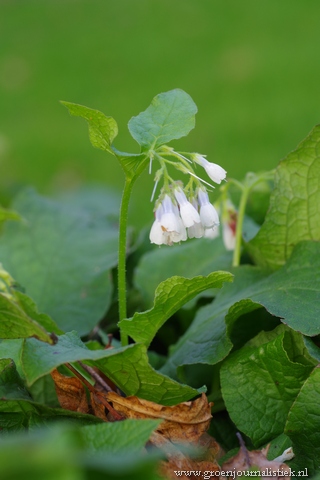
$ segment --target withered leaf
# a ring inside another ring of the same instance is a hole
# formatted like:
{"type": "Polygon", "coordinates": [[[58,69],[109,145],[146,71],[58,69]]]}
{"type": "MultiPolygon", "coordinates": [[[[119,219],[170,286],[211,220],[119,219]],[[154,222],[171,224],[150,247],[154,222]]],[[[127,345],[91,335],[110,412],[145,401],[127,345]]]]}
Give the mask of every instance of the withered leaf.
{"type": "Polygon", "coordinates": [[[224,472],[231,471],[235,472],[235,476],[225,477],[226,479],[231,478],[233,480],[236,478],[240,478],[243,474],[236,475],[237,472],[243,472],[253,468],[255,468],[260,471],[264,480],[277,480],[285,475],[285,479],[290,479],[290,467],[283,463],[275,460],[271,461],[267,459],[267,456],[269,445],[265,448],[261,450],[248,451],[244,445],[241,445],[239,452],[233,457],[223,464],[222,469],[224,472]],[[279,472],[283,474],[279,476],[279,472]]]}
{"type": "Polygon", "coordinates": [[[167,439],[175,443],[188,442],[197,442],[203,433],[208,429],[211,418],[211,403],[209,403],[205,394],[193,401],[185,402],[179,404],[175,406],[163,406],[147,400],[141,399],[135,396],[126,397],[122,397],[113,392],[108,392],[106,395],[107,399],[113,404],[114,409],[121,413],[124,417],[137,419],[148,418],[160,418],[164,420],[157,429],[157,432],[161,434],[167,439]]]}
{"type": "MultiPolygon", "coordinates": [[[[85,388],[81,380],[77,377],[70,377],[59,373],[58,370],[52,370],[51,375],[54,381],[59,402],[62,408],[80,412],[93,414],[105,421],[111,421],[122,420],[123,418],[108,402],[105,394],[98,390],[83,379],[83,381],[90,391],[90,405],[88,402],[85,388]],[[108,416],[105,408],[109,410],[108,416]]],[[[69,367],[76,375],[77,373],[69,364],[69,367]]]]}
{"type": "MultiPolygon", "coordinates": [[[[157,429],[152,433],[149,442],[155,446],[162,449],[169,461],[160,463],[160,473],[168,478],[176,478],[175,471],[180,470],[188,471],[188,478],[196,478],[190,472],[220,471],[216,459],[221,456],[221,448],[214,439],[205,433],[211,420],[211,405],[204,394],[194,401],[184,402],[174,406],[164,406],[133,396],[125,398],[114,392],[100,392],[101,382],[94,387],[87,385],[90,391],[90,406],[87,401],[85,388],[79,378],[65,376],[54,370],[51,375],[54,380],[61,407],[86,413],[89,411],[104,421],[113,421],[125,418],[136,419],[157,418],[164,419],[157,429]],[[180,451],[176,444],[187,443],[191,446],[201,447],[204,452],[199,459],[191,459],[180,451]]],[[[182,479],[187,477],[182,475],[182,479]]]]}
{"type": "Polygon", "coordinates": [[[91,406],[93,413],[96,417],[100,418],[105,421],[109,421],[108,420],[106,413],[105,406],[101,403],[99,399],[94,393],[90,392],[90,400],[91,406]]]}
{"type": "Polygon", "coordinates": [[[59,373],[56,369],[51,372],[51,377],[53,378],[58,399],[60,404],[62,408],[69,410],[76,411],[82,413],[89,413],[89,407],[84,386],[78,378],[74,377],[69,377],[59,373]]]}

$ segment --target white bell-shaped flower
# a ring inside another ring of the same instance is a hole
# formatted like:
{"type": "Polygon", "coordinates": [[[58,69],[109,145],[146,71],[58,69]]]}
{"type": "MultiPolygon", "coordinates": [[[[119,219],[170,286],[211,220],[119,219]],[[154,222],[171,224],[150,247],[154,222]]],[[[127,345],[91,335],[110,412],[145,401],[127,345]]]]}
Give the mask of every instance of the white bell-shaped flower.
{"type": "Polygon", "coordinates": [[[159,245],[166,243],[166,238],[165,240],[164,232],[161,226],[162,207],[161,203],[156,210],[155,215],[155,219],[151,228],[149,236],[150,242],[159,245]]]}
{"type": "MultiPolygon", "coordinates": [[[[203,226],[201,222],[199,223],[197,223],[187,229],[188,231],[188,237],[191,238],[202,238],[204,235],[205,231],[203,226]]],[[[193,197],[191,201],[192,204],[197,211],[199,211],[199,205],[196,199],[196,198],[193,197]]]]}
{"type": "Polygon", "coordinates": [[[211,228],[215,226],[219,225],[219,217],[217,212],[213,205],[209,202],[209,198],[207,193],[204,189],[199,189],[198,195],[198,199],[200,207],[200,216],[201,222],[204,228],[211,228]]]}
{"type": "Polygon", "coordinates": [[[174,232],[178,234],[180,233],[179,216],[175,211],[174,206],[170,197],[166,194],[161,204],[162,206],[162,212],[160,220],[162,230],[169,233],[174,232]]]}
{"type": "Polygon", "coordinates": [[[179,233],[174,233],[172,241],[175,243],[179,243],[178,242],[187,240],[187,230],[180,216],[179,209],[177,206],[178,205],[173,205],[173,209],[176,216],[178,220],[179,228],[179,233]]]}
{"type": "Polygon", "coordinates": [[[179,205],[180,209],[180,213],[184,226],[187,228],[191,227],[196,224],[201,222],[199,214],[195,208],[187,199],[184,193],[181,188],[176,188],[174,191],[175,197],[179,205]]]}
{"type": "Polygon", "coordinates": [[[150,238],[150,242],[159,245],[165,244],[170,246],[174,243],[176,243],[187,240],[187,232],[180,216],[178,207],[174,204],[169,196],[165,195],[164,199],[157,208],[155,214],[155,220],[151,228],[149,238],[150,238]]]}
{"type": "Polygon", "coordinates": [[[220,165],[207,161],[205,157],[201,155],[197,154],[196,153],[193,157],[194,161],[201,165],[203,167],[210,178],[212,180],[216,183],[219,184],[226,178],[226,173],[227,173],[220,165]]]}

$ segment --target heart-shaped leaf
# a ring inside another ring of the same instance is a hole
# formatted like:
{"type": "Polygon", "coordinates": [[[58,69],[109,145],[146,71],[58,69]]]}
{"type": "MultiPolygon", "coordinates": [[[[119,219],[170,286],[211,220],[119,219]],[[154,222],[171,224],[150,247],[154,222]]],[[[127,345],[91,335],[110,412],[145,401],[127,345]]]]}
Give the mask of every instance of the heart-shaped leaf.
{"type": "Polygon", "coordinates": [[[135,117],[132,117],[128,124],[129,130],[133,138],[145,149],[154,149],[174,139],[178,139],[188,134],[195,124],[195,115],[197,112],[197,108],[191,97],[185,92],[179,89],[175,89],[158,95],[152,100],[151,104],[146,110],[135,117]]]}

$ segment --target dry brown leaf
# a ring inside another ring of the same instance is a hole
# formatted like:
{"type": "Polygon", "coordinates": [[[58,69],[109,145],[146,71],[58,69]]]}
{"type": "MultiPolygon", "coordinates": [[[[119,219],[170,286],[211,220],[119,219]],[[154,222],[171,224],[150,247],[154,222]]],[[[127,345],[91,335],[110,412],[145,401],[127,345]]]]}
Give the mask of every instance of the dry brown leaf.
{"type": "Polygon", "coordinates": [[[257,468],[261,473],[264,480],[277,480],[285,476],[286,479],[290,479],[290,467],[285,464],[275,460],[271,461],[267,459],[267,456],[269,445],[265,448],[261,450],[248,451],[244,445],[241,445],[241,447],[237,455],[236,455],[223,464],[222,469],[224,472],[233,471],[234,475],[225,476],[226,479],[231,478],[233,480],[244,475],[244,474],[237,476],[237,472],[247,471],[248,469],[257,468]]]}
{"type": "MultiPolygon", "coordinates": [[[[71,377],[61,374],[56,370],[52,370],[51,375],[54,381],[59,402],[62,408],[83,413],[89,413],[100,418],[105,421],[114,421],[121,420],[124,418],[115,410],[114,410],[107,400],[106,394],[98,390],[83,378],[83,382],[77,377],[71,377]],[[88,403],[84,382],[90,393],[90,404],[88,403]],[[109,412],[107,416],[106,407],[109,412]]],[[[78,374],[70,365],[67,367],[77,375],[78,374]]]]}
{"type": "MultiPolygon", "coordinates": [[[[219,466],[215,460],[221,456],[222,450],[214,439],[205,433],[211,420],[211,403],[208,403],[205,393],[195,401],[185,402],[169,407],[161,405],[133,396],[125,398],[114,392],[101,392],[101,381],[93,387],[84,381],[90,392],[90,406],[86,397],[86,391],[80,379],[76,377],[68,377],[55,370],[51,374],[54,381],[60,404],[64,408],[85,413],[91,413],[105,421],[121,420],[125,418],[141,419],[148,418],[158,418],[164,420],[150,438],[150,443],[157,447],[162,449],[169,461],[160,463],[160,474],[170,479],[176,477],[175,471],[179,471],[180,478],[193,478],[206,471],[219,472],[219,466]],[[181,452],[176,444],[186,443],[191,447],[202,447],[201,457],[195,460],[190,458],[181,452]],[[193,475],[191,471],[196,471],[198,475],[193,475]],[[185,475],[180,473],[183,471],[189,472],[185,475]],[[106,407],[109,411],[107,415],[106,407]]],[[[70,364],[68,368],[72,370],[70,364]]]]}
{"type": "Polygon", "coordinates": [[[85,388],[79,379],[75,377],[69,377],[59,373],[58,370],[53,370],[51,373],[51,377],[53,378],[58,399],[60,404],[62,408],[83,413],[89,413],[89,408],[88,401],[87,401],[85,388]]]}
{"type": "Polygon", "coordinates": [[[206,471],[219,472],[220,468],[216,460],[223,453],[221,448],[214,439],[205,433],[211,420],[211,405],[204,394],[193,402],[184,402],[175,406],[167,407],[134,396],[125,398],[119,396],[115,393],[106,393],[106,396],[116,410],[127,418],[160,418],[164,420],[150,437],[150,443],[163,451],[168,460],[160,463],[160,474],[169,479],[176,479],[178,475],[174,472],[179,471],[179,479],[194,479],[206,471]],[[191,447],[200,447],[205,451],[201,459],[191,459],[180,451],[176,444],[187,443],[191,447]],[[188,472],[183,475],[183,471],[188,472]]]}
{"type": "MultiPolygon", "coordinates": [[[[163,450],[168,460],[160,463],[160,474],[169,479],[177,479],[177,473],[182,480],[208,476],[208,472],[218,480],[220,471],[225,473],[219,478],[235,480],[243,476],[243,472],[253,468],[260,470],[264,480],[277,480],[284,476],[289,479],[290,469],[286,464],[275,460],[271,461],[267,459],[268,448],[248,452],[240,436],[241,447],[237,455],[230,459],[220,468],[216,460],[223,454],[221,447],[214,439],[205,433],[211,420],[211,403],[208,403],[205,393],[194,401],[180,403],[175,406],[167,407],[133,396],[124,398],[113,392],[103,393],[88,385],[90,392],[91,413],[105,421],[109,421],[105,408],[110,410],[114,420],[125,418],[141,419],[146,418],[159,418],[164,420],[150,438],[150,442],[155,446],[163,450]],[[192,459],[182,453],[174,444],[187,443],[192,447],[200,447],[205,451],[200,459],[192,459]],[[113,409],[109,406],[108,402],[113,403],[113,409]]],[[[85,388],[79,378],[65,376],[54,370],[51,374],[54,381],[57,394],[61,407],[70,410],[86,413],[90,411],[85,388]]]]}
{"type": "Polygon", "coordinates": [[[112,403],[114,408],[126,418],[142,419],[145,418],[159,418],[164,420],[157,429],[157,432],[161,434],[167,439],[173,442],[179,443],[184,442],[197,442],[203,433],[208,429],[211,418],[211,403],[209,403],[205,394],[193,401],[184,402],[174,406],[164,406],[133,396],[124,398],[113,392],[108,392],[105,397],[112,403]]]}
{"type": "Polygon", "coordinates": [[[98,397],[94,393],[90,392],[90,401],[92,410],[94,415],[99,418],[107,422],[108,420],[105,407],[100,401],[98,397]]]}

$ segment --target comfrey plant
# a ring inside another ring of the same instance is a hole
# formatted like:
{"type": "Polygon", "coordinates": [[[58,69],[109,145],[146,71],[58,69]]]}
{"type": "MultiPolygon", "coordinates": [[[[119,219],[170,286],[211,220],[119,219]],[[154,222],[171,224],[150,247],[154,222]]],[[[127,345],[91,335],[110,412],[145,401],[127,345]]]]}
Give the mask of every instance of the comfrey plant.
{"type": "MultiPolygon", "coordinates": [[[[226,179],[226,171],[220,166],[207,160],[203,154],[179,152],[167,145],[170,141],[187,135],[194,126],[197,107],[189,95],[179,88],[156,96],[146,110],[130,120],[128,126],[130,133],[140,146],[140,153],[129,153],[120,151],[112,144],[119,131],[115,120],[96,110],[67,102],[62,102],[69,110],[70,114],[82,117],[88,122],[90,139],[93,146],[108,152],[117,158],[125,174],[125,181],[120,210],[118,264],[118,291],[120,324],[127,317],[126,298],[126,259],[128,207],[133,186],[136,180],[148,166],[150,175],[155,163],[159,165],[154,178],[155,183],[151,198],[154,199],[159,182],[164,181],[154,208],[155,219],[150,231],[150,241],[157,245],[172,245],[193,238],[207,237],[214,238],[219,234],[219,216],[217,210],[210,202],[206,186],[213,188],[215,187],[196,173],[196,168],[200,165],[213,183],[220,184],[226,179]],[[169,173],[169,167],[187,175],[188,179],[185,187],[181,181],[174,180],[169,173]]],[[[239,265],[241,246],[241,232],[246,201],[250,190],[261,178],[251,176],[246,185],[232,179],[220,188],[221,194],[219,202],[223,220],[223,235],[227,248],[234,249],[233,265],[239,265]],[[230,185],[235,185],[243,192],[239,211],[234,217],[233,230],[226,231],[231,224],[227,218],[228,190],[230,185]]],[[[128,336],[122,332],[121,339],[123,346],[128,344],[128,336]]]]}
{"type": "Polygon", "coordinates": [[[68,201],[49,201],[30,189],[19,193],[10,210],[0,208],[1,235],[0,240],[0,324],[0,421],[1,439],[0,460],[2,477],[19,478],[24,471],[52,472],[52,465],[70,473],[70,458],[84,458],[82,465],[75,464],[75,476],[91,476],[103,472],[117,478],[140,477],[150,480],[159,477],[149,469],[158,457],[145,452],[146,441],[170,453],[170,461],[160,473],[167,478],[186,465],[194,471],[230,471],[231,465],[251,465],[260,459],[264,470],[279,471],[279,463],[289,459],[281,454],[289,448],[295,455],[288,467],[309,476],[318,474],[320,461],[319,347],[320,243],[320,125],[316,126],[297,148],[279,163],[274,173],[247,174],[243,182],[229,178],[225,181],[225,171],[199,154],[179,152],[171,148],[170,142],[187,134],[194,125],[195,104],[185,92],[175,90],[156,96],[149,108],[129,121],[129,130],[141,147],[140,154],[119,152],[113,145],[118,129],[114,119],[94,110],[68,103],[69,112],[87,119],[92,145],[113,154],[125,172],[119,228],[108,217],[108,205],[103,206],[103,216],[81,204],[81,208],[68,208],[68,201]],[[153,195],[155,219],[152,226],[152,207],[150,203],[150,236],[154,248],[139,244],[139,261],[132,245],[130,268],[131,290],[126,291],[127,215],[131,192],[136,179],[147,167],[156,178],[153,195]],[[106,335],[117,320],[113,316],[113,269],[117,263],[121,347],[106,335]],[[217,441],[203,436],[211,421],[210,433],[216,432],[227,455],[226,464],[218,466],[214,452],[222,453],[217,441]],[[242,442],[239,454],[232,459],[237,431],[249,440],[255,451],[246,451],[242,442]],[[167,246],[191,237],[213,236],[220,232],[227,251],[220,240],[193,239],[186,245],[167,246]],[[72,432],[64,425],[47,436],[44,424],[72,421],[72,432]],[[206,181],[221,184],[214,198],[215,209],[209,200],[206,181]],[[189,443],[192,448],[201,446],[200,458],[188,458],[189,443]],[[194,302],[188,312],[184,306],[206,291],[206,302],[194,302]],[[127,318],[126,295],[138,308],[127,318]],[[37,462],[39,448],[44,448],[45,465],[37,462]],[[57,461],[55,445],[59,437],[63,446],[57,461]],[[268,442],[273,459],[270,463],[263,448],[268,442]],[[18,444],[8,433],[24,432],[18,444]],[[55,384],[61,408],[57,408],[57,397],[52,388],[52,378],[55,384]],[[167,355],[158,354],[158,346],[168,348],[167,355]],[[166,419],[171,426],[165,429],[159,419],[166,419]],[[14,475],[17,455],[22,459],[14,475]],[[182,183],[174,177],[177,171],[181,174],[182,183]],[[180,439],[188,448],[179,450],[180,439]]]}

